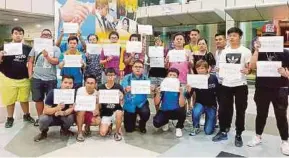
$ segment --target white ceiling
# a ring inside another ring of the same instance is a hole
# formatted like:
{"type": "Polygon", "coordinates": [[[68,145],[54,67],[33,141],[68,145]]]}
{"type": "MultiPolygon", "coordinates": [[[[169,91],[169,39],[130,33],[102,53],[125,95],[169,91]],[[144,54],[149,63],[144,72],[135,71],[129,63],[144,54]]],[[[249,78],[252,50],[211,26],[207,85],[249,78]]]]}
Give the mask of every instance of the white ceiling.
{"type": "Polygon", "coordinates": [[[48,20],[50,21],[54,19],[54,17],[52,16],[50,16],[39,14],[32,13],[34,14],[21,12],[15,11],[7,10],[1,10],[0,8],[0,24],[3,25],[11,25],[20,24],[31,23],[35,23],[48,20]],[[16,21],[12,20],[15,18],[17,18],[20,20],[16,21]]]}

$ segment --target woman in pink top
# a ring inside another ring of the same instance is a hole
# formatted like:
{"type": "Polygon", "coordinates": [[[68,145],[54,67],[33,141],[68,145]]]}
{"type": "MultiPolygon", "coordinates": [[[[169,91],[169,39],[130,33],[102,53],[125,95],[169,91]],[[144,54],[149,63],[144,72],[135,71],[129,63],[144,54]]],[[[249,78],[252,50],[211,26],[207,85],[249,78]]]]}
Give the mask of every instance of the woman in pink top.
{"type": "Polygon", "coordinates": [[[190,67],[190,62],[189,62],[191,58],[189,54],[191,54],[190,53],[186,51],[185,53],[186,57],[186,61],[182,62],[170,62],[169,59],[170,54],[174,53],[178,53],[173,51],[176,50],[184,50],[185,52],[184,46],[185,42],[185,38],[183,34],[181,33],[176,33],[173,37],[173,42],[175,49],[169,51],[165,61],[166,61],[166,68],[174,68],[178,69],[180,73],[179,75],[179,79],[182,85],[187,83],[187,74],[189,73],[190,67]]]}

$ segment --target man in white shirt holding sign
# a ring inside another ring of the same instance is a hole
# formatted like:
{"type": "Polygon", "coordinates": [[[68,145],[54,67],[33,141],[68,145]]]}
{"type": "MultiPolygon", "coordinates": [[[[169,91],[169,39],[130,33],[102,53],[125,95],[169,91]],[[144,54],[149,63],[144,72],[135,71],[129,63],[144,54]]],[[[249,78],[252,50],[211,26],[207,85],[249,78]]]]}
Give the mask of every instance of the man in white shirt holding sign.
{"type": "Polygon", "coordinates": [[[219,64],[223,63],[228,64],[240,64],[240,69],[235,70],[240,73],[240,77],[231,77],[227,74],[223,79],[221,89],[221,95],[225,97],[221,97],[219,108],[219,120],[220,130],[217,135],[213,137],[213,141],[216,142],[229,139],[227,137],[227,133],[230,129],[234,110],[234,101],[235,99],[236,121],[236,126],[235,147],[242,147],[243,145],[242,136],[241,138],[242,133],[245,129],[245,113],[247,108],[248,92],[248,88],[247,84],[246,75],[249,74],[249,64],[251,56],[251,51],[243,46],[241,44],[241,39],[243,34],[242,30],[236,27],[231,27],[227,32],[229,38],[230,46],[226,48],[220,57],[219,64]]]}
{"type": "MultiPolygon", "coordinates": [[[[251,60],[250,65],[252,69],[260,69],[258,62],[264,62],[268,63],[281,61],[282,65],[274,71],[280,75],[274,77],[270,75],[266,76],[259,76],[257,75],[255,84],[256,88],[254,99],[257,107],[257,112],[255,130],[256,135],[252,137],[254,138],[248,143],[248,146],[253,147],[261,144],[262,140],[261,136],[262,136],[268,115],[270,103],[272,102],[279,132],[282,141],[281,146],[281,152],[285,155],[289,155],[288,132],[287,112],[288,106],[288,75],[286,72],[289,66],[289,52],[285,48],[283,52],[269,52],[270,50],[266,50],[262,49],[262,42],[257,39],[254,43],[254,53],[251,60]]],[[[276,36],[277,29],[272,23],[268,23],[263,26],[262,31],[263,31],[262,38],[267,37],[269,41],[274,39],[276,36]]],[[[284,44],[281,44],[277,47],[282,48],[284,44]]],[[[272,45],[275,43],[272,40],[272,45]]]]}
{"type": "MultiPolygon", "coordinates": [[[[74,111],[73,104],[62,104],[64,103],[55,104],[55,95],[54,90],[51,90],[48,94],[45,100],[45,104],[43,112],[39,119],[39,129],[41,133],[34,138],[34,141],[37,142],[47,138],[47,133],[49,129],[50,126],[61,126],[61,128],[60,132],[62,135],[69,136],[74,134],[68,129],[73,125],[74,121],[74,111]]],[[[62,76],[62,80],[61,87],[62,90],[72,89],[73,87],[73,82],[74,78],[71,76],[62,76]]]]}
{"type": "MultiPolygon", "coordinates": [[[[84,135],[90,135],[90,126],[97,126],[101,123],[100,122],[99,110],[97,106],[97,102],[94,103],[94,107],[95,107],[93,111],[89,111],[85,110],[86,109],[80,111],[79,109],[77,112],[76,108],[77,110],[79,108],[75,107],[76,114],[76,122],[78,130],[78,134],[76,138],[76,139],[78,142],[82,142],[85,140],[84,135]],[[83,124],[85,124],[85,132],[83,133],[82,127],[83,129],[83,124]]],[[[97,89],[96,91],[97,84],[96,77],[92,75],[86,75],[84,78],[85,82],[85,86],[78,89],[77,92],[77,96],[75,97],[82,96],[92,96],[96,98],[97,96],[97,89]]],[[[76,105],[74,106],[81,106],[76,103],[76,105]]]]}

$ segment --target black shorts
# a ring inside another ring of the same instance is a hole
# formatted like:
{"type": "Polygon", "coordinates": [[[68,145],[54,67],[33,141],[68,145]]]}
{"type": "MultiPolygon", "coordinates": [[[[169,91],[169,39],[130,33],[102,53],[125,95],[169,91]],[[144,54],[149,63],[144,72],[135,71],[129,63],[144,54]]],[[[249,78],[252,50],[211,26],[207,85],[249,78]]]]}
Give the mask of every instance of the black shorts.
{"type": "Polygon", "coordinates": [[[45,97],[48,93],[49,92],[57,87],[57,80],[45,81],[44,81],[40,79],[38,79],[32,78],[31,83],[32,99],[35,102],[41,102],[43,101],[45,97]]]}

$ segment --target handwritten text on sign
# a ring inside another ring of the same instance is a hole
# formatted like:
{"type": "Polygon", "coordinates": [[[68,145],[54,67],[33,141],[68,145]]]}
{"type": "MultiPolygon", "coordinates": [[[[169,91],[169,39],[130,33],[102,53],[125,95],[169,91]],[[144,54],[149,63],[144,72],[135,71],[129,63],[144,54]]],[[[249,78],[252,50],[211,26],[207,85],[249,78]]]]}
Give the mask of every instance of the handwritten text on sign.
{"type": "Polygon", "coordinates": [[[162,47],[150,46],[149,49],[149,57],[164,57],[164,47],[162,47]]]}
{"type": "Polygon", "coordinates": [[[73,89],[54,89],[54,104],[59,104],[61,103],[66,104],[73,104],[74,102],[75,90],[73,89]]]}
{"type": "Polygon", "coordinates": [[[106,56],[119,56],[120,54],[120,45],[118,44],[103,44],[103,49],[105,57],[106,56]]]}
{"type": "Polygon", "coordinates": [[[148,80],[132,80],[131,83],[131,93],[134,94],[150,94],[150,81],[148,80]]]}
{"type": "Polygon", "coordinates": [[[4,44],[4,52],[5,50],[4,56],[10,56],[19,55],[23,54],[22,47],[22,43],[7,43],[9,44],[4,44]]]}
{"type": "Polygon", "coordinates": [[[241,79],[242,77],[241,71],[240,73],[242,66],[241,68],[241,64],[236,64],[224,63],[220,63],[219,66],[219,76],[227,80],[230,80],[241,79]]]}
{"type": "Polygon", "coordinates": [[[102,49],[102,45],[96,44],[86,44],[87,48],[86,48],[88,53],[91,54],[99,54],[97,55],[101,54],[102,49]]]}
{"type": "Polygon", "coordinates": [[[66,55],[64,56],[64,60],[65,64],[64,67],[81,67],[81,63],[82,57],[81,55],[66,55]]]}
{"type": "Polygon", "coordinates": [[[278,69],[282,67],[282,65],[281,61],[258,61],[257,64],[257,76],[260,77],[280,77],[282,76],[278,73],[278,69]]]}
{"type": "Polygon", "coordinates": [[[64,33],[77,33],[79,29],[79,27],[78,23],[63,23],[63,27],[64,33]]]}
{"type": "Polygon", "coordinates": [[[53,52],[53,43],[52,39],[40,38],[35,38],[34,41],[34,48],[36,52],[42,52],[44,50],[50,53],[53,52]]]}
{"type": "Polygon", "coordinates": [[[259,52],[283,52],[284,46],[284,37],[282,36],[274,36],[272,37],[260,37],[258,38],[261,44],[261,47],[259,48],[259,52]]]}
{"type": "Polygon", "coordinates": [[[171,50],[169,53],[169,62],[183,62],[187,61],[186,56],[186,51],[184,50],[171,50]]]}
{"type": "Polygon", "coordinates": [[[208,89],[208,75],[189,75],[188,73],[187,77],[187,81],[190,86],[194,88],[201,89],[208,89]]]}
{"type": "Polygon", "coordinates": [[[118,104],[120,99],[119,92],[121,91],[117,90],[99,90],[99,103],[115,104],[118,104]]]}
{"type": "Polygon", "coordinates": [[[94,96],[88,96],[78,95],[77,97],[76,95],[76,100],[75,111],[91,111],[95,110],[96,101],[96,97],[94,96]]]}
{"type": "Polygon", "coordinates": [[[129,53],[142,53],[142,42],[138,41],[127,41],[126,46],[126,52],[129,53]]]}
{"type": "Polygon", "coordinates": [[[150,60],[150,67],[155,67],[164,68],[164,57],[151,57],[150,60]]]}
{"type": "Polygon", "coordinates": [[[177,92],[179,92],[180,86],[180,81],[176,78],[166,78],[162,81],[161,86],[161,91],[177,92]]]}

